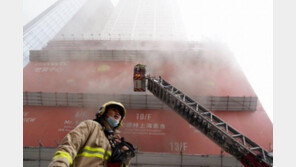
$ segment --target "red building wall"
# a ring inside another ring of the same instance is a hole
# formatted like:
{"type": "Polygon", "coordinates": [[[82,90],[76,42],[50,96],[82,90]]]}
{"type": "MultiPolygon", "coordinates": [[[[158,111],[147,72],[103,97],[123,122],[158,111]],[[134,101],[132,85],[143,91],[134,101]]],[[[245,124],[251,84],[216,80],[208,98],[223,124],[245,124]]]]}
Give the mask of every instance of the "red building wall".
{"type": "MultiPolygon", "coordinates": [[[[70,62],[66,61],[64,62],[30,62],[24,69],[24,85],[23,90],[29,92],[55,92],[113,94],[134,94],[132,78],[134,65],[140,62],[120,62],[110,61],[100,62],[74,61],[70,62]]],[[[193,154],[220,154],[220,148],[198,131],[192,127],[178,115],[172,111],[137,109],[139,110],[129,110],[122,130],[122,134],[126,139],[134,144],[140,151],[147,152],[161,152],[178,153],[182,147],[184,153],[193,154]]],[[[215,61],[210,63],[205,63],[207,60],[189,61],[185,61],[181,63],[177,63],[177,61],[166,61],[158,62],[147,60],[145,63],[149,72],[157,76],[159,75],[184,92],[189,95],[206,96],[255,96],[254,92],[241,71],[235,66],[228,63],[222,64],[215,61]]],[[[56,147],[63,137],[81,121],[87,119],[93,119],[97,109],[85,108],[61,107],[37,106],[24,106],[24,124],[23,128],[24,142],[24,146],[39,146],[38,142],[40,142],[45,146],[52,147],[56,147]]],[[[240,132],[266,149],[268,149],[273,142],[272,124],[259,102],[256,112],[243,111],[214,111],[214,113],[240,132]]]]}

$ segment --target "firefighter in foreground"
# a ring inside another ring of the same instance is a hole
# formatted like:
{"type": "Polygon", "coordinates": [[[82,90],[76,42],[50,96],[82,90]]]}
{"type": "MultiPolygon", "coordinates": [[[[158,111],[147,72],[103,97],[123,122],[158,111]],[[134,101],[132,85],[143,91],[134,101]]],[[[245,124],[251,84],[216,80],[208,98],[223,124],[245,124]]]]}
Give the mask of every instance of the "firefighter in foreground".
{"type": "Polygon", "coordinates": [[[52,161],[49,165],[49,167],[110,167],[123,167],[127,166],[135,155],[135,150],[133,146],[120,137],[118,129],[122,126],[123,120],[126,114],[125,108],[120,102],[111,101],[106,103],[101,107],[96,115],[96,119],[92,120],[87,120],[82,122],[74,129],[67,134],[64,138],[62,142],[58,147],[58,150],[55,154],[52,161]]]}

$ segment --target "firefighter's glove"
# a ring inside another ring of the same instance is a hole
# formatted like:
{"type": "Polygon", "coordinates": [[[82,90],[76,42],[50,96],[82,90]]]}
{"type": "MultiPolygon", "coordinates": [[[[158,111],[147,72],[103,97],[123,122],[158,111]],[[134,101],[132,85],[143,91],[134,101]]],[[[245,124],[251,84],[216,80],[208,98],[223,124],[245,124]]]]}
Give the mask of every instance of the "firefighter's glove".
{"type": "Polygon", "coordinates": [[[131,158],[135,156],[135,149],[131,143],[124,141],[124,138],[121,138],[121,142],[116,144],[112,151],[112,155],[110,159],[111,162],[115,162],[124,163],[124,164],[131,158]],[[127,147],[128,149],[125,148],[127,147]]]}

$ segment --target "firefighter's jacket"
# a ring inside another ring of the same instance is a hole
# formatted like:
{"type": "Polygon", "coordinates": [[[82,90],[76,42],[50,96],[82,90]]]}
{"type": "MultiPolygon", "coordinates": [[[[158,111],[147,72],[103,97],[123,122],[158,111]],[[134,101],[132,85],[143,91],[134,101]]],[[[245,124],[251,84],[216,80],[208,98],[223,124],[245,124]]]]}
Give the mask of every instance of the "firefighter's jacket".
{"type": "Polygon", "coordinates": [[[107,138],[104,133],[104,128],[98,122],[91,120],[87,120],[82,122],[74,129],[67,134],[60,145],[58,146],[58,150],[55,154],[52,161],[49,165],[49,167],[107,167],[107,161],[111,156],[111,146],[107,138]]]}

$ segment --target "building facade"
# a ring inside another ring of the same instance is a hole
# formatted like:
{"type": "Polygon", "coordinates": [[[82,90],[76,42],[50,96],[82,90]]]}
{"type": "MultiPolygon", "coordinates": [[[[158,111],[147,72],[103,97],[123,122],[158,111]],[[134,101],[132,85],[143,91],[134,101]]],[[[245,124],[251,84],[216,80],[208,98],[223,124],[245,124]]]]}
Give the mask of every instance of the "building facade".
{"type": "MultiPolygon", "coordinates": [[[[42,48],[30,49],[29,61],[24,68],[23,96],[24,102],[23,112],[24,116],[24,166],[45,166],[49,162],[53,152],[64,136],[80,122],[87,119],[93,119],[100,105],[110,100],[121,101],[127,108],[127,114],[121,134],[137,148],[138,154],[131,166],[240,166],[239,162],[228,154],[193,127],[149,92],[137,93],[133,91],[133,66],[139,63],[145,64],[149,74],[156,77],[160,76],[185,93],[198,101],[226,122],[267,150],[272,151],[272,124],[249,83],[233,58],[228,52],[208,44],[186,40],[186,34],[178,8],[177,1],[161,0],[157,1],[137,0],[122,0],[115,6],[108,0],[89,0],[84,2],[79,9],[42,48]]],[[[40,21],[45,18],[41,16],[40,21]]]]}

